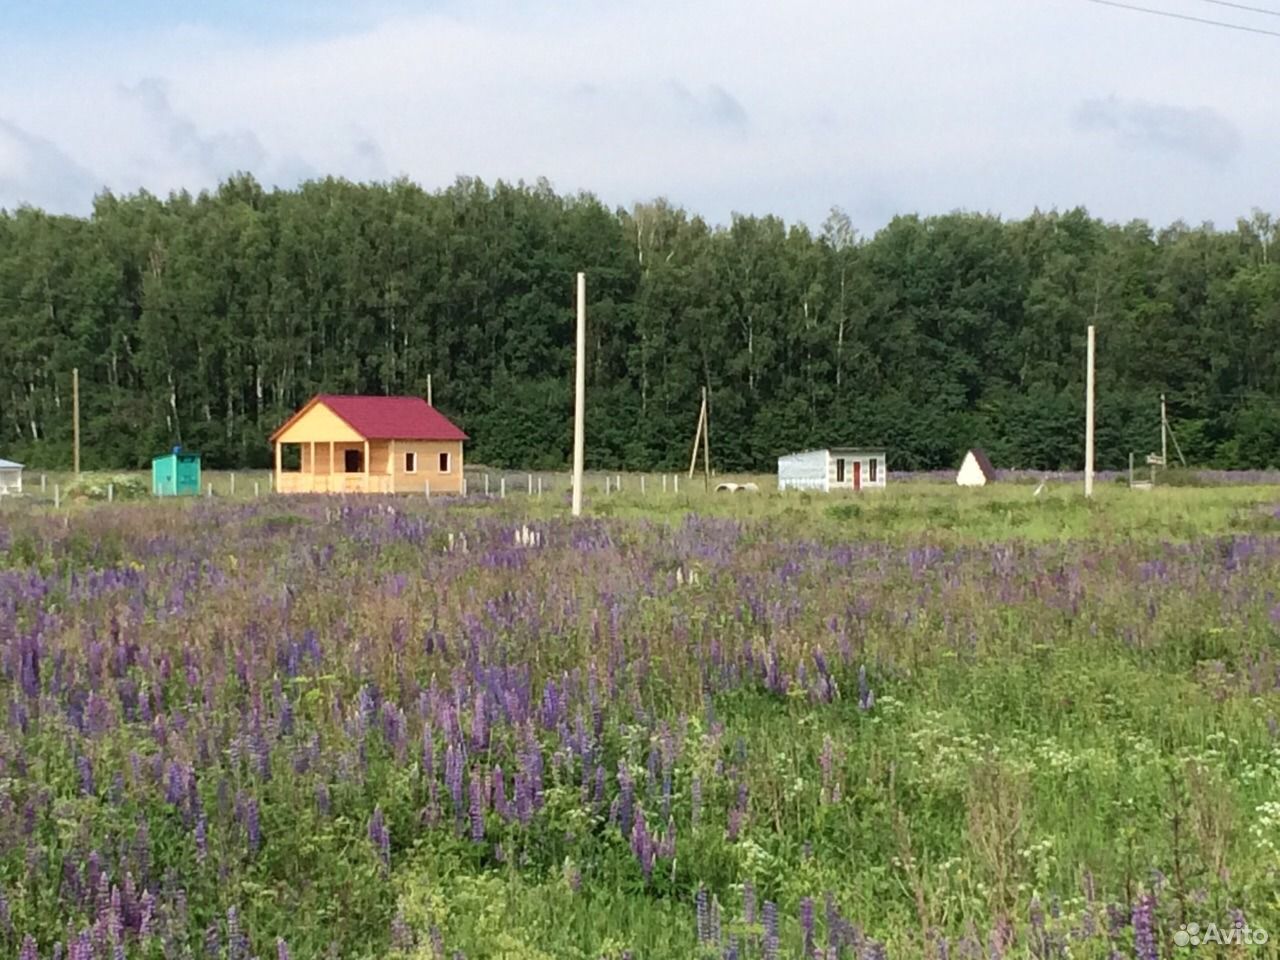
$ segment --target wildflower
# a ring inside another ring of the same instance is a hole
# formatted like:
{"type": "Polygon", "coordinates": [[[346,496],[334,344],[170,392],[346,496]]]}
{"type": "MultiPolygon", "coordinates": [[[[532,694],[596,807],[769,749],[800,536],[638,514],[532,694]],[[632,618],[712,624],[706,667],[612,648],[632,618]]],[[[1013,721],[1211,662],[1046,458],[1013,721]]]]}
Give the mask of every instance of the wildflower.
{"type": "Polygon", "coordinates": [[[290,960],[290,952],[287,944],[285,940],[278,937],[276,942],[277,952],[277,960],[290,960]]]}
{"type": "Polygon", "coordinates": [[[1155,924],[1154,917],[1155,899],[1153,895],[1147,894],[1140,897],[1133,910],[1132,919],[1134,930],[1134,947],[1137,960],[1158,960],[1158,950],[1155,938],[1155,924]]]}
{"type": "Polygon", "coordinates": [[[858,679],[859,689],[859,696],[858,703],[859,709],[865,712],[869,711],[874,708],[875,700],[875,695],[868,682],[865,665],[861,665],[859,669],[858,679]]]}
{"type": "Polygon", "coordinates": [[[803,933],[803,957],[808,958],[814,955],[815,949],[814,929],[815,921],[813,900],[809,896],[801,899],[800,908],[800,920],[803,933]]]}
{"type": "Polygon", "coordinates": [[[19,955],[19,960],[39,960],[38,949],[36,941],[30,934],[26,934],[23,939],[19,955]]]}
{"type": "Polygon", "coordinates": [[[384,816],[380,806],[376,806],[374,811],[370,818],[368,826],[368,836],[384,866],[389,866],[390,856],[390,835],[385,823],[384,816]]]}
{"type": "Polygon", "coordinates": [[[90,760],[87,756],[83,755],[78,756],[76,762],[77,770],[80,782],[80,788],[83,795],[90,796],[94,794],[95,790],[94,778],[92,765],[90,760]]]}
{"type": "Polygon", "coordinates": [[[766,901],[762,907],[764,933],[763,954],[764,960],[778,960],[779,954],[779,940],[778,917],[776,904],[771,901],[766,901]]]}
{"type": "Polygon", "coordinates": [[[478,771],[473,770],[468,786],[469,798],[469,816],[471,832],[471,839],[475,842],[483,841],[485,832],[484,815],[485,811],[483,794],[484,788],[483,780],[478,771]]]}

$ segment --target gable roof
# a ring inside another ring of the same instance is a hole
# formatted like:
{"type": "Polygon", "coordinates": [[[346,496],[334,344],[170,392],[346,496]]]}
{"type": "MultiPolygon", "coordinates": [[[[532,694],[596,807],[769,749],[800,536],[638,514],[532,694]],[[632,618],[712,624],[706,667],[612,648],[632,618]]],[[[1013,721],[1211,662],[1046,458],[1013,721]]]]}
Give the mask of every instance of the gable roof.
{"type": "Polygon", "coordinates": [[[0,458],[0,469],[21,469],[23,465],[6,459],[0,458]]]}
{"type": "Polygon", "coordinates": [[[984,477],[989,482],[993,482],[996,478],[996,471],[989,458],[983,449],[979,448],[972,448],[969,452],[973,457],[984,477]]]}
{"type": "Polygon", "coordinates": [[[470,438],[442,414],[419,397],[403,396],[361,396],[320,394],[314,397],[275,431],[270,438],[272,443],[289,427],[317,404],[322,404],[367,440],[417,440],[462,441],[470,438]]]}

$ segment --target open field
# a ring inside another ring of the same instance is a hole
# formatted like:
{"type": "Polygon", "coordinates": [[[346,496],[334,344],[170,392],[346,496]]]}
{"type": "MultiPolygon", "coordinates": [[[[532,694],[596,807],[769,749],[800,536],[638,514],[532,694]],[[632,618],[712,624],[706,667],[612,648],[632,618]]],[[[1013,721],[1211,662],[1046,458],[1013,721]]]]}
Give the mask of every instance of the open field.
{"type": "MultiPolygon", "coordinates": [[[[24,958],[314,957],[623,958],[1168,956],[1183,923],[1280,930],[1280,488],[1244,485],[1134,492],[1106,483],[1092,505],[1061,482],[1036,499],[1025,484],[969,492],[921,482],[862,497],[640,493],[627,477],[621,494],[589,493],[590,519],[569,523],[563,487],[538,498],[201,498],[191,501],[0,505],[0,872],[0,954],[24,958]]],[[[1265,957],[1274,943],[1228,954],[1265,957]]]]}

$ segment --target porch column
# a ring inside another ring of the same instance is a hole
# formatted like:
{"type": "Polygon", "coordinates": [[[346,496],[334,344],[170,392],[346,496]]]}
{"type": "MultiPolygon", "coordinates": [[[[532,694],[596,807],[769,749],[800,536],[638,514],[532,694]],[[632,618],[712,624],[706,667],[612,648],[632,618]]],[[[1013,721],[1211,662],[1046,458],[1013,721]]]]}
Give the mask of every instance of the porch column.
{"type": "Polygon", "coordinates": [[[282,469],[282,446],[280,442],[274,443],[275,479],[275,489],[278,493],[280,489],[280,484],[282,469]]]}
{"type": "Polygon", "coordinates": [[[329,474],[327,480],[326,488],[327,492],[332,492],[334,483],[333,479],[335,467],[335,442],[331,440],[328,445],[329,447],[329,474]]]}
{"type": "Polygon", "coordinates": [[[310,441],[309,469],[310,475],[310,492],[316,492],[316,470],[315,447],[315,441],[310,441]]]}
{"type": "Polygon", "coordinates": [[[396,447],[394,438],[390,442],[388,461],[388,469],[390,489],[389,492],[395,494],[396,447]]]}
{"type": "Polygon", "coordinates": [[[369,461],[370,449],[369,441],[367,439],[363,441],[363,470],[364,478],[363,489],[365,493],[369,493],[369,487],[370,465],[369,461]]]}

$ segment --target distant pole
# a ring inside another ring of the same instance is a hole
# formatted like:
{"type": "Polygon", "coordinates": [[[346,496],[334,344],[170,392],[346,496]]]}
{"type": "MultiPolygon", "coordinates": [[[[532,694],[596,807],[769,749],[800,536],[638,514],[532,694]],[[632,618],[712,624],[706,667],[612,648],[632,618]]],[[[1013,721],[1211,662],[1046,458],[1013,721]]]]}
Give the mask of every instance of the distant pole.
{"type": "Polygon", "coordinates": [[[505,492],[506,488],[505,481],[505,476],[500,478],[500,498],[505,499],[505,492]]]}
{"type": "Polygon", "coordinates": [[[1165,396],[1162,392],[1160,396],[1161,414],[1161,462],[1167,467],[1167,412],[1165,396]]]}
{"type": "Polygon", "coordinates": [[[60,485],[55,482],[54,489],[54,504],[55,508],[60,507],[60,485]]]}
{"type": "Polygon", "coordinates": [[[679,492],[679,475],[674,473],[672,477],[673,483],[673,493],[678,494],[679,492]]]}
{"type": "Polygon", "coordinates": [[[1091,498],[1093,494],[1095,450],[1095,326],[1091,324],[1088,328],[1087,335],[1086,408],[1085,471],[1085,496],[1091,498]]]}
{"type": "Polygon", "coordinates": [[[429,479],[424,479],[424,495],[425,499],[430,500],[430,484],[429,479]]]}
{"type": "Polygon", "coordinates": [[[585,389],[586,369],[585,360],[586,338],[586,273],[578,272],[577,277],[577,316],[575,382],[575,404],[573,472],[572,516],[581,516],[585,436],[585,389]]]}
{"type": "Polygon", "coordinates": [[[260,494],[260,485],[258,481],[254,481],[254,497],[258,498],[260,494]]]}
{"type": "Polygon", "coordinates": [[[541,499],[543,492],[543,478],[538,476],[537,483],[537,496],[541,499]]]}
{"type": "Polygon", "coordinates": [[[230,475],[230,495],[233,496],[235,495],[236,483],[236,476],[233,471],[230,475]]]}
{"type": "Polygon", "coordinates": [[[487,471],[484,475],[484,492],[487,497],[490,492],[490,477],[487,471]]]}
{"type": "Polygon", "coordinates": [[[1129,457],[1129,484],[1132,488],[1134,481],[1134,456],[1133,452],[1130,452],[1129,457]]]}
{"type": "Polygon", "coordinates": [[[114,501],[114,483],[108,483],[107,494],[107,499],[109,503],[114,501]]]}
{"type": "Polygon", "coordinates": [[[427,402],[429,406],[433,406],[432,378],[431,374],[427,374],[427,402]]]}
{"type": "Polygon", "coordinates": [[[42,493],[46,492],[46,475],[42,473],[41,475],[40,486],[42,493]]]}
{"type": "Polygon", "coordinates": [[[621,492],[622,488],[622,483],[621,474],[615,476],[615,493],[621,492]]]}
{"type": "Polygon", "coordinates": [[[642,497],[645,493],[645,477],[642,473],[639,480],[640,488],[640,493],[642,497]]]}
{"type": "Polygon", "coordinates": [[[527,489],[527,495],[532,497],[533,493],[533,478],[532,474],[528,474],[527,489]]]}
{"type": "Polygon", "coordinates": [[[705,391],[704,393],[703,400],[698,417],[697,426],[693,443],[691,459],[688,475],[691,480],[695,471],[699,448],[702,436],[706,412],[705,405],[705,391]]]}
{"type": "Polygon", "coordinates": [[[702,398],[703,420],[704,476],[706,489],[709,490],[710,480],[709,424],[709,409],[707,389],[704,385],[702,389],[702,398]]]}
{"type": "Polygon", "coordinates": [[[76,476],[80,476],[80,425],[78,368],[73,368],[73,395],[72,399],[73,407],[73,471],[76,476]]]}
{"type": "Polygon", "coordinates": [[[662,492],[665,494],[668,488],[668,477],[664,472],[662,475],[662,492]]]}

